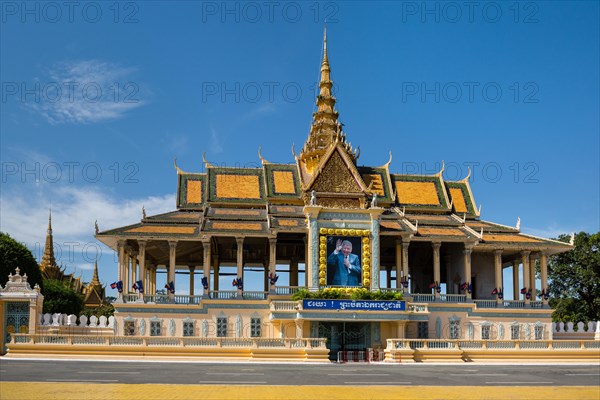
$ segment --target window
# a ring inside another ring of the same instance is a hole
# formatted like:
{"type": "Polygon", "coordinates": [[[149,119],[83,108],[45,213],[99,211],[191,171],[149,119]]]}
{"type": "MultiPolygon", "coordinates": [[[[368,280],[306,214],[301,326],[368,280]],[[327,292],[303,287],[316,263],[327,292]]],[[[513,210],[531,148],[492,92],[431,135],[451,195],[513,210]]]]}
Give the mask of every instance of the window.
{"type": "Polygon", "coordinates": [[[124,321],[124,336],[134,336],[135,334],[135,321],[131,320],[132,321],[124,321]]]}
{"type": "Polygon", "coordinates": [[[490,338],[491,326],[486,324],[481,326],[481,339],[484,340],[490,340],[490,338]]]}
{"type": "Polygon", "coordinates": [[[194,322],[192,321],[184,321],[183,324],[183,336],[194,336],[194,322]]]}
{"type": "Polygon", "coordinates": [[[535,340],[541,340],[543,339],[543,335],[544,327],[543,325],[536,325],[534,328],[534,332],[535,340]]]}
{"type": "Polygon", "coordinates": [[[252,337],[261,337],[262,335],[262,329],[261,318],[251,318],[250,329],[251,338],[252,337]]]}
{"type": "Polygon", "coordinates": [[[150,324],[150,336],[160,336],[161,334],[161,322],[159,321],[151,321],[150,324]]]}
{"type": "Polygon", "coordinates": [[[227,328],[228,322],[226,317],[218,317],[217,320],[217,337],[227,337],[227,328]]]}
{"type": "Polygon", "coordinates": [[[451,320],[450,323],[450,339],[460,339],[460,321],[458,320],[451,320]]]}
{"type": "Polygon", "coordinates": [[[428,339],[428,322],[418,322],[418,338],[421,339],[428,339]]]}
{"type": "Polygon", "coordinates": [[[511,325],[511,340],[519,340],[519,326],[518,324],[515,324],[511,325]]]}

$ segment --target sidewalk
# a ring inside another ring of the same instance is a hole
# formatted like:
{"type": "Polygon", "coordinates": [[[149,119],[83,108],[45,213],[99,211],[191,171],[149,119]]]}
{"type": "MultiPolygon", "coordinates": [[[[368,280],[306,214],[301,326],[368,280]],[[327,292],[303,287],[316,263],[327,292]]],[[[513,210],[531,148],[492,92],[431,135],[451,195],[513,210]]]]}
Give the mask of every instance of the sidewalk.
{"type": "Polygon", "coordinates": [[[113,400],[128,399],[162,400],[221,399],[275,400],[294,399],[303,400],[326,399],[330,400],[341,399],[362,399],[395,400],[400,398],[429,400],[434,399],[486,400],[500,399],[504,400],[530,398],[577,400],[597,400],[600,396],[600,387],[564,386],[509,386],[419,386],[415,387],[401,386],[314,386],[208,385],[122,384],[34,382],[0,382],[0,399],[5,400],[82,400],[113,400]]]}

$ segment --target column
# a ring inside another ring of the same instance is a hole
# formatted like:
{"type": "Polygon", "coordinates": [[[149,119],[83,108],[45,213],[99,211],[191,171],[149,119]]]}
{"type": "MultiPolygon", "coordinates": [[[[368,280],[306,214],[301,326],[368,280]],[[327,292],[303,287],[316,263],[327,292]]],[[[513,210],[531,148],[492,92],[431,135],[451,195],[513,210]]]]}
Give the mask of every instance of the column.
{"type": "MultiPolygon", "coordinates": [[[[402,269],[403,275],[406,280],[408,280],[409,276],[409,261],[408,257],[409,253],[409,249],[410,241],[403,238],[402,243],[402,269]]],[[[410,286],[405,289],[404,288],[404,292],[408,293],[412,292],[410,286]]]]}
{"type": "MultiPolygon", "coordinates": [[[[372,237],[371,242],[371,283],[370,287],[372,290],[380,288],[380,240],[379,230],[380,228],[380,217],[383,212],[383,208],[370,208],[371,220],[371,233],[372,237]]],[[[362,285],[362,282],[358,283],[362,285]]]]}
{"type": "Polygon", "coordinates": [[[131,282],[129,282],[130,287],[131,286],[137,281],[137,267],[138,259],[137,261],[138,252],[136,251],[132,251],[131,254],[131,282]]]}
{"type": "Polygon", "coordinates": [[[536,258],[533,253],[530,256],[530,264],[529,262],[530,268],[530,283],[532,291],[531,300],[536,300],[536,293],[535,288],[536,290],[535,279],[535,258],[536,258]]]}
{"type": "MultiPolygon", "coordinates": [[[[140,269],[139,274],[139,278],[142,282],[143,288],[143,292],[145,292],[147,289],[145,281],[146,273],[146,259],[145,261],[146,246],[147,242],[138,240],[139,256],[139,267],[140,269]]],[[[139,300],[143,301],[144,297],[144,293],[140,293],[139,294],[139,300]]]]}
{"type": "Polygon", "coordinates": [[[290,277],[289,282],[290,280],[290,286],[298,286],[298,260],[296,257],[292,257],[290,261],[290,277]]]}
{"type": "MultiPolygon", "coordinates": [[[[168,275],[167,284],[173,283],[174,286],[176,284],[175,279],[176,259],[176,255],[177,241],[169,241],[169,258],[168,275]]],[[[168,295],[169,301],[174,301],[174,294],[169,291],[168,295]]]]}
{"type": "MultiPolygon", "coordinates": [[[[541,280],[541,287],[543,292],[547,294],[548,292],[548,288],[547,265],[547,256],[546,252],[542,251],[540,254],[540,258],[541,280]]],[[[548,300],[546,300],[543,296],[542,298],[544,306],[548,305],[548,300]]]]}
{"type": "Polygon", "coordinates": [[[296,319],[295,321],[296,331],[296,338],[301,339],[299,338],[303,338],[303,328],[304,320],[300,319],[296,319]]]}
{"type": "Polygon", "coordinates": [[[304,286],[309,286],[309,276],[308,271],[309,253],[309,248],[308,243],[307,236],[304,236],[303,240],[304,244],[305,256],[304,260],[305,278],[304,286]]]}
{"type": "Polygon", "coordinates": [[[207,280],[208,285],[208,289],[203,289],[203,297],[208,298],[210,288],[211,280],[210,272],[211,262],[211,239],[201,241],[203,244],[203,275],[207,280]]]}
{"type": "Polygon", "coordinates": [[[520,281],[519,280],[519,264],[520,264],[518,260],[513,260],[512,266],[513,270],[513,300],[519,300],[520,281]]]}
{"type": "MultiPolygon", "coordinates": [[[[275,238],[270,238],[269,241],[269,273],[274,274],[276,273],[276,249],[277,239],[275,238]]],[[[272,287],[269,289],[275,291],[274,287],[272,287]]]]}
{"type": "Polygon", "coordinates": [[[404,339],[406,336],[406,321],[397,321],[396,324],[396,333],[395,338],[400,339],[404,339]]]}
{"type": "Polygon", "coordinates": [[[217,291],[219,290],[219,273],[220,267],[219,258],[218,254],[215,254],[213,258],[213,263],[214,283],[214,290],[217,291]]]}
{"type": "MultiPolygon", "coordinates": [[[[433,279],[437,286],[440,284],[440,252],[441,242],[432,242],[433,254],[433,279]]],[[[434,295],[437,300],[440,294],[434,288],[434,295]]]]}
{"type": "MultiPolygon", "coordinates": [[[[122,239],[117,242],[118,265],[118,275],[117,280],[122,282],[125,272],[125,243],[122,239]]],[[[118,297],[116,301],[118,303],[124,302],[123,301],[122,293],[118,293],[118,297]]]]}
{"type": "Polygon", "coordinates": [[[128,294],[129,292],[129,288],[128,290],[130,279],[130,275],[131,259],[129,251],[129,246],[125,246],[124,261],[123,280],[122,278],[123,286],[123,294],[128,294]]]}
{"type": "MultiPolygon", "coordinates": [[[[465,244],[465,249],[463,250],[464,262],[464,271],[465,281],[469,285],[471,285],[471,263],[472,245],[468,244],[465,244]]],[[[466,297],[468,300],[472,299],[472,295],[467,289],[466,293],[466,297]]]]}
{"type": "Polygon", "coordinates": [[[242,237],[236,237],[237,249],[237,255],[236,259],[237,261],[237,277],[239,277],[243,279],[243,267],[244,263],[243,256],[243,246],[244,238],[242,237]]]}
{"type": "MultiPolygon", "coordinates": [[[[530,270],[529,259],[530,251],[522,251],[521,254],[522,258],[523,270],[523,285],[528,291],[530,288],[530,270]]],[[[530,301],[526,300],[526,295],[523,295],[527,303],[530,301]]]]}
{"type": "Polygon", "coordinates": [[[190,296],[194,296],[194,288],[195,270],[195,266],[188,266],[190,274],[189,281],[189,294],[190,296]]]}
{"type": "MultiPolygon", "coordinates": [[[[498,291],[500,291],[503,285],[502,278],[502,254],[503,250],[499,249],[494,251],[494,255],[495,277],[495,286],[498,291]]],[[[501,301],[497,296],[497,302],[500,303],[501,301]]]]}
{"type": "Polygon", "coordinates": [[[148,272],[148,280],[149,294],[156,294],[156,265],[150,265],[150,269],[148,272]]]}
{"type": "Polygon", "coordinates": [[[402,269],[402,242],[400,238],[396,238],[395,245],[395,259],[396,281],[396,288],[398,289],[402,288],[402,277],[405,277],[404,272],[402,269]]]}

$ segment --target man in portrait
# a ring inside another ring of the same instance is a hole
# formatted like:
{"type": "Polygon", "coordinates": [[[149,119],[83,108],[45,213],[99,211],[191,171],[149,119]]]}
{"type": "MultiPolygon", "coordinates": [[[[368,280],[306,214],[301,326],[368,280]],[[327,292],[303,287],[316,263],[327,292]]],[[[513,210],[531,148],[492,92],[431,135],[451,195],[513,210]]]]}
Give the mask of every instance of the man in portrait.
{"type": "Polygon", "coordinates": [[[359,286],[361,271],[359,256],[352,253],[352,243],[348,240],[344,240],[338,239],[334,251],[327,257],[327,263],[331,267],[327,269],[333,273],[333,280],[328,274],[328,284],[338,286],[359,286]]]}

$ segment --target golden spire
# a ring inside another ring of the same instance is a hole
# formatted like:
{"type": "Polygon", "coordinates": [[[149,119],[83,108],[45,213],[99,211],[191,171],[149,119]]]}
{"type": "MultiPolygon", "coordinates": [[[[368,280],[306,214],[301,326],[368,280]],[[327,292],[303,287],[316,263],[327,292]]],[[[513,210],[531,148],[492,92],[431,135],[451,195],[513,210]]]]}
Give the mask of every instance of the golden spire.
{"type": "Polygon", "coordinates": [[[92,280],[89,285],[92,286],[101,286],[98,276],[98,272],[97,259],[96,259],[94,267],[93,277],[92,280]]]}
{"type": "Polygon", "coordinates": [[[53,240],[51,220],[51,209],[49,212],[48,226],[44,251],[41,263],[40,262],[40,267],[42,271],[49,268],[54,268],[58,269],[55,258],[53,248],[53,240]]]}
{"type": "Polygon", "coordinates": [[[308,172],[312,173],[318,164],[320,159],[326,152],[329,147],[337,143],[341,143],[353,161],[356,161],[356,153],[346,141],[344,132],[342,134],[342,126],[338,121],[339,114],[335,109],[335,98],[332,94],[332,90],[331,71],[328,59],[326,25],[324,29],[323,48],[323,58],[320,71],[319,94],[316,100],[317,110],[313,115],[313,120],[308,138],[300,154],[299,159],[303,162],[308,172]]]}

